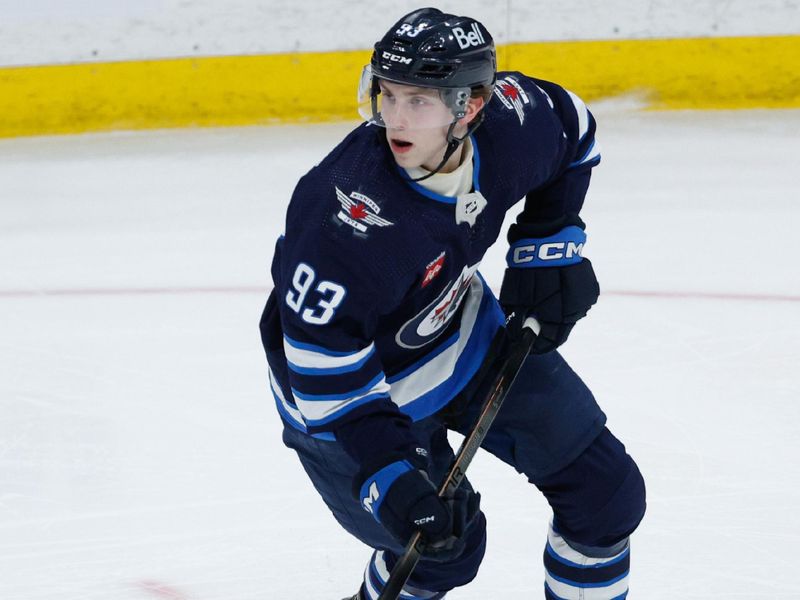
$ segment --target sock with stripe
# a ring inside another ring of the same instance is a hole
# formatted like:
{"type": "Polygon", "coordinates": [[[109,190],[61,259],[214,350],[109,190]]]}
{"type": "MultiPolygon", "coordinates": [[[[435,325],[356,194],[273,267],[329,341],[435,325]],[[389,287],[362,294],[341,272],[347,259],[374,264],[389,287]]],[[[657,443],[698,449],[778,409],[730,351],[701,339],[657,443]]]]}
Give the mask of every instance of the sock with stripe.
{"type": "MultiPolygon", "coordinates": [[[[389,574],[383,551],[376,551],[373,554],[367,566],[364,576],[364,584],[361,591],[365,600],[377,600],[388,578],[389,574]]],[[[404,586],[398,600],[440,600],[444,598],[445,594],[441,592],[435,592],[424,590],[407,584],[404,586]]]]}
{"type": "Polygon", "coordinates": [[[553,526],[551,521],[548,533],[548,539],[544,554],[545,576],[545,599],[550,600],[622,600],[627,597],[630,559],[629,542],[627,538],[610,548],[589,547],[567,542],[553,526]]]}

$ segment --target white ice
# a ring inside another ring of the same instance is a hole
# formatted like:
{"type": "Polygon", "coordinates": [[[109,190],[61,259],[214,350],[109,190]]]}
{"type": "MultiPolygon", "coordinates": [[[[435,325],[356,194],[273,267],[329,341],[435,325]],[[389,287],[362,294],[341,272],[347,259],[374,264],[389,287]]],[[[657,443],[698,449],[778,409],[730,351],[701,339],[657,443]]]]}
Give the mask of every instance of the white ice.
{"type": "MultiPolygon", "coordinates": [[[[111,134],[0,141],[0,600],[267,600],[273,598],[335,600],[356,591],[369,550],[339,529],[280,437],[281,426],[267,387],[257,323],[268,290],[271,253],[293,185],[352,125],[339,125],[111,134]]],[[[729,598],[757,599],[800,598],[796,559],[800,540],[800,280],[795,238],[800,217],[797,170],[800,153],[800,111],[645,113],[613,104],[598,108],[603,155],[584,212],[590,240],[585,251],[595,265],[605,294],[564,348],[564,355],[589,384],[648,480],[649,511],[634,539],[631,598],[653,600],[729,598]]],[[[474,584],[451,593],[453,600],[542,598],[541,556],[549,508],[533,486],[492,457],[479,456],[469,471],[489,518],[489,550],[474,584]]],[[[501,282],[503,248],[496,247],[482,269],[494,288],[501,282]]]]}

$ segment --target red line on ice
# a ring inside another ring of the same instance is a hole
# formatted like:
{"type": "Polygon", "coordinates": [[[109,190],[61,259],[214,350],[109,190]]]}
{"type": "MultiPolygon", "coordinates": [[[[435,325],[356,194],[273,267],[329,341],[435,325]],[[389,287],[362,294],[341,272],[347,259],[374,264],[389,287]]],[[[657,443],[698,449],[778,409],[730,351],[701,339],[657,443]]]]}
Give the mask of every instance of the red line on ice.
{"type": "Polygon", "coordinates": [[[230,294],[261,293],[265,294],[270,291],[271,286],[258,287],[254,286],[219,286],[217,287],[163,287],[141,288],[72,288],[0,290],[0,298],[29,297],[33,298],[40,297],[65,296],[112,296],[135,295],[165,295],[176,294],[183,295],[206,294],[230,294]]]}
{"type": "Polygon", "coordinates": [[[636,297],[647,297],[683,299],[714,299],[748,301],[791,302],[800,302],[800,296],[794,295],[770,294],[740,293],[712,292],[649,291],[621,290],[613,291],[601,292],[601,295],[636,297]]]}
{"type": "Polygon", "coordinates": [[[154,581],[141,581],[138,585],[143,590],[163,600],[189,600],[188,596],[182,592],[165,584],[154,581]]]}
{"type": "MultiPolygon", "coordinates": [[[[261,294],[265,297],[272,287],[268,285],[262,286],[221,286],[114,288],[63,288],[41,289],[0,289],[0,299],[7,298],[87,297],[92,296],[178,295],[219,294],[261,294]]],[[[679,291],[611,290],[602,292],[602,295],[609,296],[673,299],[709,299],[764,302],[800,302],[800,295],[721,292],[687,291],[679,291]]]]}

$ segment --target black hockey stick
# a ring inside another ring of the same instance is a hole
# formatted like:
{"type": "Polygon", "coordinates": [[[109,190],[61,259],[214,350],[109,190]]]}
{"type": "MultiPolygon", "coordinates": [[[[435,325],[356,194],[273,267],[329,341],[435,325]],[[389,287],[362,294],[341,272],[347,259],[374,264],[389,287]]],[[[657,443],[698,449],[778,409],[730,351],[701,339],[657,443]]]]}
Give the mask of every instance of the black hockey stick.
{"type": "MultiPolygon", "coordinates": [[[[450,498],[464,479],[466,470],[480,447],[487,433],[530,350],[540,329],[539,323],[530,316],[525,322],[520,340],[512,345],[491,386],[491,390],[484,403],[480,414],[472,430],[463,441],[456,455],[452,466],[438,492],[439,497],[450,498]]],[[[397,600],[406,582],[419,561],[424,548],[424,541],[419,530],[410,539],[403,554],[398,560],[391,571],[386,584],[377,600],[397,600]]]]}

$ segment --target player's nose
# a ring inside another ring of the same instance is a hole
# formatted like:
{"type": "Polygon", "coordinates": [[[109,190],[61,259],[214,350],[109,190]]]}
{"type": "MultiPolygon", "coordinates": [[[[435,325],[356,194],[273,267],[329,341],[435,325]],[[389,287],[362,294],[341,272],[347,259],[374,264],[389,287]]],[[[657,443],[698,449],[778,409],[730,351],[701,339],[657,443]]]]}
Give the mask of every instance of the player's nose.
{"type": "Polygon", "coordinates": [[[394,107],[387,121],[387,126],[392,129],[395,130],[403,131],[409,128],[410,124],[410,117],[409,110],[404,105],[400,104],[394,107]]]}
{"type": "Polygon", "coordinates": [[[391,117],[391,118],[387,123],[387,127],[392,130],[399,131],[403,131],[407,129],[409,125],[409,121],[407,117],[401,112],[395,112],[391,117]]]}

